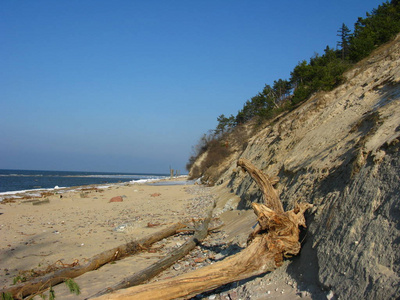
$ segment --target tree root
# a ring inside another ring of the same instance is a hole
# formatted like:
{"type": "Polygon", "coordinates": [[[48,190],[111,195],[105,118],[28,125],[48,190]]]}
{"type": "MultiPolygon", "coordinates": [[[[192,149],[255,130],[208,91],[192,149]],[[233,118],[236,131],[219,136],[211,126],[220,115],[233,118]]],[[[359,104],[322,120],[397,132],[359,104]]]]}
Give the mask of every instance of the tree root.
{"type": "Polygon", "coordinates": [[[189,297],[207,291],[212,290],[222,285],[271,271],[282,265],[284,256],[298,254],[301,246],[299,240],[299,226],[305,227],[304,212],[313,205],[306,203],[300,203],[292,210],[285,212],[279,199],[277,191],[273,188],[273,183],[268,176],[263,173],[245,159],[240,159],[238,163],[257,183],[263,193],[264,204],[252,203],[253,209],[258,218],[258,224],[250,236],[248,247],[239,253],[214,264],[199,269],[173,278],[120,290],[95,298],[97,300],[152,299],[175,299],[181,297],[189,297]]]}

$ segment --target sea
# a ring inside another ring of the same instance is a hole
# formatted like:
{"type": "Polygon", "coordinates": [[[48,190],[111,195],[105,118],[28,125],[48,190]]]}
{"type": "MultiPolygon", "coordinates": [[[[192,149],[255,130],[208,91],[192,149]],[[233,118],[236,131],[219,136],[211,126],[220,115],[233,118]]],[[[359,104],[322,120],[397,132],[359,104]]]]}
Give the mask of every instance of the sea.
{"type": "Polygon", "coordinates": [[[152,174],[130,173],[91,172],[56,171],[24,170],[8,170],[0,169],[0,194],[7,194],[20,191],[47,189],[54,189],[71,187],[96,184],[97,185],[128,182],[143,182],[166,178],[168,177],[168,174],[152,174]]]}

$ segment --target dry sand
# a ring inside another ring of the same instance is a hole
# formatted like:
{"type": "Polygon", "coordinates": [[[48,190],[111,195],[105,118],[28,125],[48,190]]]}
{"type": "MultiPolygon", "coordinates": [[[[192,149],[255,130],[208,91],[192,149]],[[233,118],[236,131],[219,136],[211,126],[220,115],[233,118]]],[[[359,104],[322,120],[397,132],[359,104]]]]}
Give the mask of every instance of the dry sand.
{"type": "MultiPolygon", "coordinates": [[[[190,219],[203,217],[214,198],[218,200],[214,215],[214,222],[224,225],[219,232],[214,233],[186,257],[159,275],[155,280],[173,276],[202,267],[236,253],[246,246],[246,239],[256,221],[253,211],[239,211],[234,209],[240,198],[228,192],[194,185],[170,185],[127,184],[113,185],[107,188],[92,188],[84,190],[59,190],[57,193],[40,198],[41,202],[34,202],[39,199],[18,199],[11,203],[0,203],[0,233],[2,242],[0,246],[0,288],[4,288],[13,284],[13,280],[25,270],[42,270],[55,263],[71,264],[75,262],[82,263],[97,254],[158,231],[173,223],[190,219]],[[110,198],[122,196],[123,202],[110,202],[110,198]],[[213,195],[218,193],[218,199],[213,195]]],[[[183,244],[190,235],[183,233],[153,245],[157,251],[143,252],[106,265],[95,271],[89,272],[75,279],[81,289],[81,294],[77,296],[70,293],[63,283],[54,288],[57,299],[84,299],[122,280],[128,275],[139,271],[160,259],[176,248],[183,244]]],[[[199,299],[292,299],[298,298],[310,299],[309,294],[301,292],[293,279],[287,276],[284,268],[265,276],[228,285],[213,292],[200,295],[194,298],[199,299]]]]}
{"type": "Polygon", "coordinates": [[[42,203],[34,202],[30,199],[17,200],[12,203],[0,204],[0,233],[1,237],[0,254],[0,287],[10,286],[13,282],[13,278],[17,277],[22,270],[42,269],[59,261],[65,264],[70,264],[76,261],[82,262],[103,251],[114,248],[127,242],[147,235],[166,227],[172,223],[185,220],[187,213],[187,207],[193,195],[186,192],[187,186],[183,185],[177,185],[155,186],[142,184],[116,185],[103,189],[92,188],[87,190],[63,191],[41,198],[42,203]],[[121,196],[124,202],[110,202],[111,197],[121,196]],[[161,225],[148,228],[148,223],[161,225]]]}

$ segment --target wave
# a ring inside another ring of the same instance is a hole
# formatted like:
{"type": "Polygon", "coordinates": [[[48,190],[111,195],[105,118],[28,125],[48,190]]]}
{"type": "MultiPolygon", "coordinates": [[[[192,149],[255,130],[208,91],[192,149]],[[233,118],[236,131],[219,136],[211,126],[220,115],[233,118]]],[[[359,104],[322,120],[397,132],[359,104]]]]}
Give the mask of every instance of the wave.
{"type": "MultiPolygon", "coordinates": [[[[4,196],[11,195],[27,193],[38,192],[47,191],[51,191],[60,189],[64,189],[66,187],[62,187],[56,186],[53,188],[40,188],[36,189],[20,190],[14,191],[0,192],[0,196],[4,196]]],[[[40,193],[36,194],[39,196],[40,196],[40,193]]],[[[1,199],[0,197],[0,201],[1,203],[1,199]]],[[[30,194],[31,196],[33,195],[31,194],[30,194]]]]}
{"type": "Polygon", "coordinates": [[[130,175],[122,174],[112,174],[80,175],[62,175],[56,174],[52,175],[44,174],[46,175],[40,174],[0,174],[0,177],[52,177],[73,178],[128,178],[126,179],[133,178],[149,178],[160,179],[168,177],[165,175],[146,175],[134,174],[130,175]]]}
{"type": "MultiPolygon", "coordinates": [[[[22,174],[0,174],[0,177],[41,177],[45,176],[41,174],[34,174],[30,175],[22,174]]],[[[48,176],[52,176],[50,175],[45,175],[48,176]]]]}
{"type": "MultiPolygon", "coordinates": [[[[45,191],[66,190],[79,190],[86,187],[85,185],[72,187],[60,187],[57,185],[52,188],[40,188],[30,189],[18,190],[12,191],[0,192],[0,202],[3,200],[1,196],[11,196],[19,194],[30,194],[28,195],[33,196],[35,195],[30,193],[40,192],[37,194],[39,197],[41,192],[45,191]]],[[[137,179],[122,183],[111,183],[106,185],[102,184],[90,184],[90,185],[100,189],[105,189],[112,186],[122,184],[138,184],[149,183],[163,179],[167,177],[168,176],[157,176],[157,178],[137,179]]],[[[142,175],[145,176],[149,176],[147,175],[142,175]]]]}

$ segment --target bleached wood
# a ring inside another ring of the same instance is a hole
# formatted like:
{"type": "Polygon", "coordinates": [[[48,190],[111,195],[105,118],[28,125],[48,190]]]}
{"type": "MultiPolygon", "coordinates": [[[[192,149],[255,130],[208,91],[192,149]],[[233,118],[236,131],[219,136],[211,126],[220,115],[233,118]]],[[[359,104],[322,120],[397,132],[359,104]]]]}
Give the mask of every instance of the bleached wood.
{"type": "Polygon", "coordinates": [[[264,195],[264,204],[252,203],[253,208],[258,218],[259,225],[250,236],[248,247],[239,253],[214,264],[202,268],[176,277],[148,284],[136,286],[104,295],[94,299],[101,300],[155,299],[161,299],[165,300],[191,296],[214,289],[222,285],[271,271],[280,266],[285,255],[295,255],[299,253],[301,246],[299,240],[299,226],[305,226],[304,212],[312,205],[305,203],[301,203],[292,210],[285,212],[276,191],[268,177],[246,160],[242,159],[237,162],[257,183],[264,195]]]}
{"type": "Polygon", "coordinates": [[[91,258],[86,264],[63,268],[25,282],[6,288],[0,290],[0,295],[3,293],[10,293],[17,300],[44,290],[49,287],[61,283],[67,279],[71,278],[75,278],[89,271],[95,270],[105,264],[119,259],[124,256],[131,255],[143,249],[148,247],[154,243],[174,234],[179,230],[186,226],[180,223],[176,223],[149,236],[143,238],[139,240],[130,242],[109,250],[103,252],[91,258]]]}
{"type": "Polygon", "coordinates": [[[215,202],[209,210],[206,219],[197,226],[196,226],[194,235],[180,247],[175,250],[167,256],[139,272],[126,277],[124,280],[97,293],[93,297],[97,297],[113,291],[133,286],[138,285],[149,280],[157,275],[183,257],[192,251],[200,242],[206,238],[209,232],[208,227],[210,222],[212,218],[212,213],[215,206],[215,202]]]}
{"type": "Polygon", "coordinates": [[[247,160],[242,158],[238,160],[237,165],[241,167],[244,171],[248,172],[251,177],[255,180],[259,187],[262,192],[263,196],[264,203],[271,209],[278,213],[283,213],[284,211],[283,207],[278,195],[277,191],[274,189],[273,184],[277,182],[277,178],[270,179],[270,177],[259,170],[252,164],[247,160]]]}

